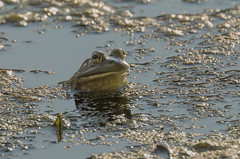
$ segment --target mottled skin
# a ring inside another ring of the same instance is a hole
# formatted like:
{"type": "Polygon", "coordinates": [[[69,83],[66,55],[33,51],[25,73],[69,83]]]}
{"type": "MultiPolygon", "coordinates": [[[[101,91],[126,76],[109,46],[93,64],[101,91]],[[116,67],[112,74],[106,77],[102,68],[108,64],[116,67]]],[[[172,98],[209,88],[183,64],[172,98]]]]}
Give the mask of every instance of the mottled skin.
{"type": "Polygon", "coordinates": [[[113,49],[109,56],[105,55],[102,51],[97,51],[93,52],[92,57],[88,59],[85,60],[82,65],[79,69],[66,83],[68,85],[73,89],[74,89],[91,92],[92,91],[103,91],[116,90],[121,88],[127,84],[127,82],[126,78],[129,74],[130,70],[130,68],[128,64],[125,60],[126,53],[121,49],[119,48],[115,48],[117,49],[113,49]]]}

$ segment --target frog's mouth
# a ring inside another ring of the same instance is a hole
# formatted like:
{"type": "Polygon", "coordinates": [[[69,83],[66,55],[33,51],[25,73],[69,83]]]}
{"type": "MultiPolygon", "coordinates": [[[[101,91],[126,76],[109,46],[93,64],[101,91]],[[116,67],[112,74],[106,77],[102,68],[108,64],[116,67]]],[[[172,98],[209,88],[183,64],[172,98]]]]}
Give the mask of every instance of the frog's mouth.
{"type": "Polygon", "coordinates": [[[81,73],[78,78],[87,78],[89,79],[102,78],[109,75],[120,75],[126,72],[128,75],[130,71],[129,69],[129,65],[128,64],[124,62],[118,63],[114,62],[116,63],[108,63],[101,65],[100,65],[96,67],[89,68],[89,69],[81,73]]]}
{"type": "Polygon", "coordinates": [[[79,80],[81,80],[83,82],[89,80],[89,81],[91,80],[102,79],[114,76],[123,76],[127,77],[129,74],[129,72],[127,72],[124,70],[125,71],[121,71],[115,72],[117,71],[111,72],[99,73],[94,75],[83,77],[79,77],[78,81],[79,80]]]}
{"type": "Polygon", "coordinates": [[[115,90],[120,88],[126,85],[126,77],[128,76],[129,72],[124,71],[120,71],[118,72],[109,72],[93,75],[89,77],[82,77],[76,80],[77,82],[73,82],[71,86],[73,90],[74,89],[78,89],[88,91],[102,91],[115,90]]]}

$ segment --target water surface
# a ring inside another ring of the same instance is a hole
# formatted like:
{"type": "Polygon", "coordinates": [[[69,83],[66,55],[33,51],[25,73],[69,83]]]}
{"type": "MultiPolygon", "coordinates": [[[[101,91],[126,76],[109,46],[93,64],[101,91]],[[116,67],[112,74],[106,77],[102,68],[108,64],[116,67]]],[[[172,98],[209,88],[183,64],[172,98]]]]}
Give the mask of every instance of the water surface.
{"type": "Polygon", "coordinates": [[[66,119],[71,120],[71,127],[63,130],[63,140],[57,143],[56,129],[47,121],[49,125],[39,129],[39,133],[33,135],[23,131],[23,136],[34,136],[20,141],[29,146],[27,150],[17,147],[12,151],[7,152],[2,149],[2,153],[7,155],[7,158],[60,158],[75,157],[87,158],[94,154],[98,154],[124,151],[129,153],[133,150],[129,146],[143,145],[150,146],[156,140],[163,142],[171,149],[176,151],[172,152],[172,156],[182,156],[194,157],[194,153],[204,154],[193,149],[183,153],[177,150],[180,140],[173,142],[170,138],[159,137],[161,133],[168,135],[172,133],[186,134],[186,142],[197,141],[206,138],[216,132],[221,134],[228,135],[228,129],[239,124],[239,59],[239,38],[233,35],[239,34],[239,27],[235,26],[235,21],[231,22],[231,18],[239,18],[239,10],[238,1],[210,0],[199,3],[190,3],[178,0],[154,1],[143,5],[140,1],[105,1],[106,3],[122,10],[129,9],[135,19],[146,17],[154,18],[159,25],[148,24],[143,32],[134,30],[134,27],[117,25],[110,22],[109,31],[101,33],[89,33],[82,35],[75,32],[85,27],[73,27],[71,22],[53,22],[55,16],[50,17],[47,21],[35,23],[29,23],[27,27],[18,27],[8,23],[0,26],[3,37],[7,38],[6,45],[0,52],[0,68],[26,70],[23,72],[14,74],[22,77],[24,81],[23,86],[29,88],[41,86],[59,87],[56,83],[70,78],[78,69],[84,60],[90,57],[91,53],[96,50],[108,51],[119,46],[128,52],[126,61],[132,65],[130,75],[128,79],[134,89],[130,94],[121,93],[114,96],[102,96],[82,95],[72,91],[68,92],[69,97],[65,99],[56,98],[52,100],[48,99],[36,103],[36,114],[48,113],[56,116],[57,113],[63,113],[66,119]],[[141,132],[146,131],[146,137],[148,132],[156,131],[156,136],[150,136],[144,142],[140,140],[144,135],[134,139],[128,136],[131,131],[141,132]],[[51,70],[56,74],[37,73],[29,72],[37,69],[46,71],[51,70]],[[231,27],[221,27],[217,25],[229,23],[231,27]],[[185,21],[178,17],[187,15],[185,21]],[[44,34],[39,34],[39,31],[44,31],[44,34]],[[121,31],[115,32],[119,27],[121,31]],[[188,155],[189,151],[194,152],[188,155]],[[224,10],[229,8],[229,12],[224,10]],[[55,28],[60,25],[60,29],[55,28]],[[125,134],[126,136],[118,137],[125,134]]]}

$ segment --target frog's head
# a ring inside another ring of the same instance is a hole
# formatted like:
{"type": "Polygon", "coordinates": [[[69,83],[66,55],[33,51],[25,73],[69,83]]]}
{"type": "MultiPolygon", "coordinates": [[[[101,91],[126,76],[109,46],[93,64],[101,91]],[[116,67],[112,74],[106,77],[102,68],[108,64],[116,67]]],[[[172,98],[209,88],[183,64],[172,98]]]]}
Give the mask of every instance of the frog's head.
{"type": "Polygon", "coordinates": [[[122,49],[114,49],[110,54],[109,56],[106,56],[103,52],[99,51],[94,51],[91,58],[86,60],[82,65],[79,70],[79,77],[88,77],[90,78],[94,76],[104,76],[105,73],[109,74],[110,73],[118,73],[122,74],[122,72],[128,72],[129,74],[129,66],[126,62],[125,60],[126,54],[122,49]]]}
{"type": "Polygon", "coordinates": [[[130,68],[128,64],[125,60],[126,54],[122,49],[118,48],[114,49],[113,49],[109,56],[105,55],[102,51],[97,51],[93,52],[92,57],[84,61],[84,62],[80,68],[73,76],[68,82],[71,85],[72,89],[77,89],[90,91],[95,90],[100,90],[98,91],[116,89],[120,88],[126,84],[126,78],[130,71],[130,68]]]}

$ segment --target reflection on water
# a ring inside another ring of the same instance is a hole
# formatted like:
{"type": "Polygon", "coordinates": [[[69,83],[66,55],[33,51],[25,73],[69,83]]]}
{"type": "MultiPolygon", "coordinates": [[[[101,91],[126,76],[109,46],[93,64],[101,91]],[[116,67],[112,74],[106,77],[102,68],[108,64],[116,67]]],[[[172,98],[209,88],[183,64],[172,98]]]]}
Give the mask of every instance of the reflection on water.
{"type": "Polygon", "coordinates": [[[76,107],[81,115],[82,118],[87,118],[87,125],[84,126],[100,126],[104,127],[108,123],[117,124],[117,123],[121,124],[122,121],[127,119],[131,119],[132,116],[130,108],[130,102],[131,98],[125,94],[121,92],[103,92],[93,93],[79,92],[74,94],[75,103],[76,107]]]}

